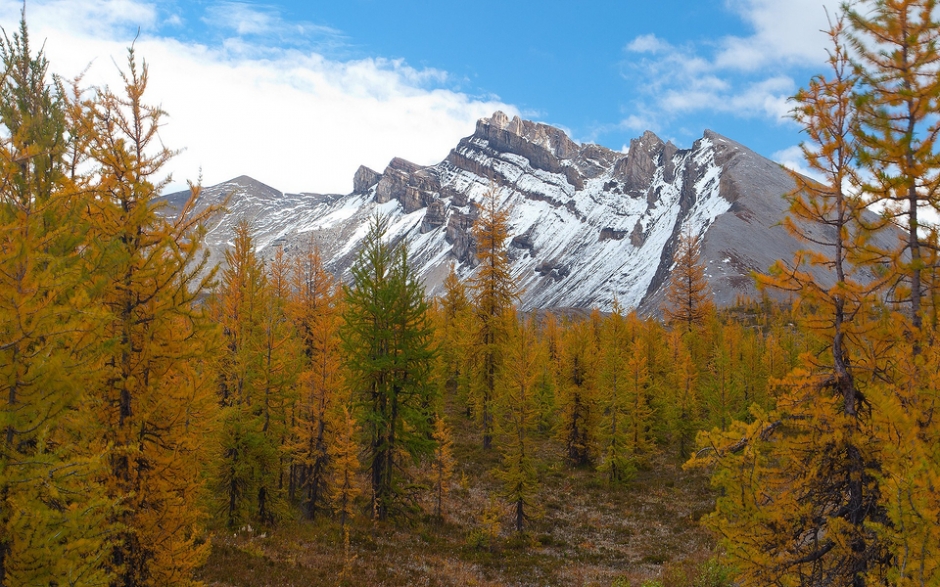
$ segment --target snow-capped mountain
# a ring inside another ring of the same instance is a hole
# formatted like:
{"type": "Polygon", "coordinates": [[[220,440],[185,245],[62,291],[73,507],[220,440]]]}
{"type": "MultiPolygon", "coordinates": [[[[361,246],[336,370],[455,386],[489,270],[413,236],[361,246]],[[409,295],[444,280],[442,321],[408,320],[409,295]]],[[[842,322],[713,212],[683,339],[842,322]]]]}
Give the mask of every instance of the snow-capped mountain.
{"type": "MultiPolygon", "coordinates": [[[[739,295],[756,295],[751,271],[765,271],[777,258],[790,259],[801,245],[778,224],[787,209],[782,195],[794,188],[794,181],[781,166],[710,130],[689,149],[680,149],[649,132],[632,141],[626,154],[592,144],[578,145],[557,128],[496,113],[478,121],[474,134],[461,140],[442,162],[424,168],[396,157],[381,174],[362,166],[354,176],[354,191],[349,195],[284,194],[245,176],[202,190],[206,204],[228,199],[228,210],[210,230],[207,241],[217,262],[231,239],[233,225],[242,218],[250,220],[258,252],[269,256],[279,244],[288,252],[316,243],[332,271],[345,277],[366,232],[370,216],[378,211],[391,217],[390,239],[407,241],[411,260],[431,294],[439,293],[452,261],[463,278],[474,273],[475,260],[470,228],[477,213],[474,205],[492,185],[498,189],[500,205],[510,207],[510,254],[523,308],[596,307],[608,311],[616,298],[623,307],[655,312],[661,303],[679,233],[686,230],[703,236],[703,257],[717,303],[727,306],[739,295]]],[[[185,194],[166,196],[172,205],[185,194]]]]}

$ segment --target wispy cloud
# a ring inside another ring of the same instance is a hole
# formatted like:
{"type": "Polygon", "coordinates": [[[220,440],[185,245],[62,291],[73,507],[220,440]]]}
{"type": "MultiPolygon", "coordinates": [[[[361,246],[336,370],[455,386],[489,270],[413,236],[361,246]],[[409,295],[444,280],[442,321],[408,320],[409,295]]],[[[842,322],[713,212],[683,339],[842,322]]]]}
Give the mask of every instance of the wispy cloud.
{"type": "Polygon", "coordinates": [[[264,9],[240,2],[221,2],[208,7],[202,21],[206,24],[213,27],[219,27],[233,31],[239,35],[252,35],[270,33],[278,26],[280,18],[272,8],[264,9]]]}
{"type": "MultiPolygon", "coordinates": [[[[152,30],[160,24],[160,11],[155,3],[135,0],[44,0],[25,3],[25,15],[29,23],[42,23],[43,28],[54,30],[72,30],[79,26],[86,36],[101,38],[124,37],[129,30],[140,29],[145,32],[152,30]]],[[[0,5],[0,23],[8,32],[17,27],[21,14],[24,9],[24,3],[14,0],[1,0],[0,5]]]]}
{"type": "Polygon", "coordinates": [[[826,178],[817,170],[811,169],[806,165],[802,150],[799,146],[792,146],[776,152],[772,154],[771,159],[791,170],[821,182],[826,182],[826,178]]]}
{"type": "MultiPolygon", "coordinates": [[[[185,149],[170,165],[177,187],[201,173],[208,185],[245,173],[286,191],[349,192],[356,168],[362,163],[381,171],[393,156],[400,156],[423,165],[442,160],[460,137],[471,134],[476,120],[498,109],[514,114],[518,110],[494,98],[476,98],[450,88],[447,72],[428,68],[415,68],[402,61],[379,58],[342,60],[297,44],[280,44],[271,39],[284,23],[280,16],[262,7],[229,2],[229,19],[215,24],[226,31],[220,41],[194,42],[169,37],[165,27],[186,26],[181,11],[138,0],[31,0],[27,17],[33,39],[46,39],[45,48],[54,71],[71,77],[93,63],[85,81],[91,84],[116,84],[118,80],[113,62],[123,63],[127,45],[139,25],[143,33],[135,46],[138,55],[146,59],[150,68],[149,101],[160,104],[170,115],[160,133],[165,145],[185,149]]],[[[10,32],[19,19],[18,1],[0,0],[0,24],[10,32]]],[[[215,3],[200,17],[210,19],[221,6],[215,3]]],[[[336,37],[342,34],[329,28],[322,33],[336,37]]]]}
{"type": "Polygon", "coordinates": [[[228,0],[216,2],[207,6],[201,19],[202,23],[224,37],[244,37],[265,38],[281,44],[322,48],[341,46],[346,42],[346,37],[340,30],[324,25],[307,21],[287,21],[276,8],[266,5],[228,0]]]}
{"type": "MultiPolygon", "coordinates": [[[[827,27],[825,5],[833,12],[838,2],[814,0],[726,0],[726,7],[738,15],[753,31],[749,36],[729,36],[713,41],[676,45],[650,34],[639,36],[626,43],[623,75],[641,89],[631,106],[644,118],[664,125],[683,115],[704,111],[728,114],[740,118],[760,118],[783,122],[791,109],[787,100],[800,86],[795,74],[825,61],[826,36],[819,31],[827,27]]],[[[636,118],[628,115],[622,123],[627,128],[635,126],[636,118]]]]}

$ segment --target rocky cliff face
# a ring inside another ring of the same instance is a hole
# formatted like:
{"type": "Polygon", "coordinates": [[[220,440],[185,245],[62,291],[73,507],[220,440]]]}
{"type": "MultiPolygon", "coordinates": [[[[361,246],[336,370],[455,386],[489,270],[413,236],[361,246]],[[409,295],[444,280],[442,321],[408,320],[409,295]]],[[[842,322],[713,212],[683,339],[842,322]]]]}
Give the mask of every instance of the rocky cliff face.
{"type": "Polygon", "coordinates": [[[316,243],[334,273],[346,275],[372,215],[377,212],[391,216],[391,239],[408,243],[411,259],[431,294],[438,293],[451,263],[456,263],[460,276],[469,277],[475,268],[474,243],[469,231],[477,214],[475,204],[491,186],[498,190],[500,205],[510,207],[510,256],[525,308],[592,307],[609,310],[616,299],[623,306],[654,313],[661,303],[679,233],[685,229],[704,237],[703,258],[717,302],[727,306],[739,295],[756,295],[750,271],[765,271],[776,258],[790,259],[800,245],[777,224],[786,212],[782,195],[793,188],[793,181],[782,167],[709,130],[688,149],[680,149],[649,132],[632,141],[626,154],[591,144],[578,145],[557,128],[496,113],[478,122],[474,134],[461,140],[440,164],[424,167],[396,158],[380,173],[362,166],[355,174],[353,193],[346,195],[285,194],[245,177],[203,190],[208,204],[229,195],[228,213],[209,231],[208,243],[219,261],[239,218],[251,220],[259,252],[269,255],[278,244],[290,251],[316,243]]]}

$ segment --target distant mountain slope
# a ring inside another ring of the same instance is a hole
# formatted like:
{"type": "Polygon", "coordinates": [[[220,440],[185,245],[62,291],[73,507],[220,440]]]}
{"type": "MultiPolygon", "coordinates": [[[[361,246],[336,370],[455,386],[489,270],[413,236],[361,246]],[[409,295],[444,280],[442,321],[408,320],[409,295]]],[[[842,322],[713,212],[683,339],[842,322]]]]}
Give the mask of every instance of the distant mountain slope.
{"type": "MultiPolygon", "coordinates": [[[[573,307],[610,309],[615,299],[623,306],[654,313],[661,303],[679,233],[685,228],[703,236],[703,255],[717,303],[728,306],[738,295],[757,295],[749,272],[766,270],[777,258],[790,259],[801,245],[777,225],[787,211],[783,195],[795,186],[783,167],[710,130],[689,149],[680,149],[649,132],[632,141],[626,154],[591,144],[577,145],[558,128],[497,114],[478,121],[475,133],[461,141],[440,164],[424,167],[396,158],[380,173],[362,166],[354,176],[354,191],[349,195],[285,194],[245,176],[203,190],[205,203],[219,203],[229,196],[228,211],[210,231],[207,242],[219,262],[238,219],[251,221],[258,250],[268,256],[278,244],[289,252],[316,243],[333,272],[345,276],[365,235],[370,215],[379,212],[391,216],[391,239],[407,241],[412,261],[431,294],[439,292],[451,262],[456,262],[460,276],[468,277],[475,267],[474,246],[469,230],[476,215],[474,206],[491,184],[498,189],[501,205],[510,207],[510,256],[525,308],[573,307]]],[[[183,195],[166,196],[172,204],[183,195]]]]}

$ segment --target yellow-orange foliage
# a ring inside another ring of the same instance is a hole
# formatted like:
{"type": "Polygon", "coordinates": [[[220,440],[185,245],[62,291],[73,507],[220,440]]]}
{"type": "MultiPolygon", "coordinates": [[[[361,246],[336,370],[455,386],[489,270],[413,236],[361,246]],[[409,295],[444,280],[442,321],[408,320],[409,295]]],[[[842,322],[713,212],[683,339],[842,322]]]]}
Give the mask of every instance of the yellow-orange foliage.
{"type": "Polygon", "coordinates": [[[615,306],[614,312],[604,321],[599,348],[598,385],[602,422],[600,427],[601,451],[601,458],[598,469],[607,475],[609,481],[615,483],[628,480],[634,471],[633,454],[628,441],[628,422],[631,409],[627,390],[629,375],[627,371],[628,356],[631,346],[624,317],[619,306],[615,306]]]}
{"type": "Polygon", "coordinates": [[[851,28],[850,41],[856,61],[854,65],[863,83],[863,90],[853,104],[858,110],[858,125],[852,129],[859,142],[858,157],[861,166],[869,172],[862,188],[869,199],[884,205],[883,219],[894,221],[906,231],[903,241],[892,251],[884,251],[890,258],[889,266],[897,270],[897,278],[907,285],[895,289],[896,296],[910,304],[909,318],[916,336],[921,336],[924,259],[924,246],[919,231],[926,224],[922,207],[940,208],[940,126],[936,121],[940,91],[940,78],[936,74],[940,61],[940,23],[937,19],[937,0],[888,0],[871,6],[870,2],[848,5],[846,14],[851,28]]]}
{"type": "Polygon", "coordinates": [[[121,500],[116,521],[123,525],[109,560],[118,585],[192,585],[192,571],[206,559],[209,546],[200,529],[206,515],[200,508],[207,441],[212,436],[216,405],[213,395],[214,375],[208,368],[217,340],[215,329],[196,299],[205,291],[212,273],[203,275],[202,224],[213,210],[194,212],[200,189],[193,188],[191,196],[174,221],[157,214],[154,199],[165,184],[152,179],[173,153],[158,146],[157,132],[162,112],[141,102],[148,81],[146,64],[140,69],[130,49],[123,96],[104,90],[93,106],[95,132],[91,142],[91,153],[101,169],[93,200],[88,202],[96,242],[106,243],[101,256],[100,301],[108,314],[103,333],[104,356],[100,366],[103,380],[94,395],[99,438],[110,447],[107,471],[102,480],[110,497],[121,500]]]}
{"type": "Polygon", "coordinates": [[[597,445],[598,402],[596,386],[596,372],[597,350],[590,322],[582,320],[569,324],[563,338],[560,359],[558,385],[561,419],[559,434],[564,443],[568,462],[575,466],[585,466],[593,463],[597,455],[597,445]]]}
{"type": "Polygon", "coordinates": [[[33,56],[24,22],[17,33],[0,40],[0,56],[5,73],[0,83],[0,279],[0,585],[51,585],[66,579],[83,584],[105,584],[110,578],[105,571],[110,539],[116,529],[108,518],[115,501],[105,495],[99,481],[105,450],[89,423],[96,414],[87,394],[97,383],[94,361],[101,349],[96,331],[103,317],[92,300],[93,289],[85,278],[88,220],[83,214],[80,187],[66,175],[66,100],[47,76],[48,65],[41,51],[33,56]]]}
{"type": "Polygon", "coordinates": [[[705,275],[705,267],[700,258],[701,238],[685,230],[680,236],[674,259],[675,266],[672,271],[666,295],[666,300],[663,310],[667,321],[685,323],[687,329],[691,330],[694,324],[701,324],[707,314],[714,310],[711,290],[705,275]]]}
{"type": "Polygon", "coordinates": [[[472,340],[472,308],[467,295],[467,288],[460,280],[453,264],[444,282],[445,294],[436,302],[436,323],[439,375],[444,392],[453,396],[470,411],[469,387],[471,366],[470,347],[472,340]]]}
{"type": "Polygon", "coordinates": [[[501,392],[497,404],[500,428],[502,433],[501,446],[503,454],[502,465],[496,473],[503,483],[503,498],[508,501],[513,511],[514,525],[517,532],[521,532],[529,515],[526,510],[534,505],[532,500],[538,485],[531,436],[535,428],[537,415],[535,387],[544,358],[544,348],[537,339],[537,331],[534,318],[525,323],[515,319],[506,348],[506,360],[501,376],[501,392]]]}
{"type": "Polygon", "coordinates": [[[842,43],[842,20],[837,20],[829,32],[834,45],[830,55],[831,77],[816,76],[796,97],[795,115],[815,145],[803,147],[808,165],[828,179],[824,186],[794,174],[798,189],[788,195],[791,213],[784,224],[791,233],[817,249],[799,252],[791,265],[779,261],[762,284],[798,294],[797,314],[819,342],[779,384],[780,392],[775,410],[769,412],[752,405],[749,423],[734,421],[726,430],[700,434],[698,458],[718,461],[713,481],[723,490],[714,513],[706,521],[719,535],[727,554],[742,573],[740,579],[743,585],[865,585],[868,581],[883,582],[890,562],[887,541],[876,531],[883,518],[883,501],[876,472],[882,468],[884,443],[872,414],[872,401],[881,391],[867,376],[876,369],[860,350],[867,345],[859,337],[860,327],[875,300],[854,276],[849,251],[864,251],[866,232],[860,228],[861,202],[843,191],[844,182],[853,177],[852,162],[857,150],[852,142],[854,85],[848,54],[842,43]],[[830,271],[830,283],[820,281],[805,269],[807,265],[830,271]]]}
{"type": "Polygon", "coordinates": [[[674,331],[667,334],[667,349],[671,366],[668,375],[669,379],[666,388],[666,403],[664,407],[667,413],[668,431],[673,438],[680,458],[687,458],[694,441],[696,433],[701,426],[701,395],[698,388],[699,374],[690,352],[684,340],[681,332],[674,331]]]}
{"type": "Polygon", "coordinates": [[[890,581],[899,585],[939,584],[940,510],[936,481],[940,467],[940,427],[934,414],[938,406],[936,332],[924,327],[924,312],[933,306],[936,253],[929,250],[937,241],[925,227],[930,221],[923,209],[940,209],[940,127],[936,121],[940,105],[940,79],[936,74],[940,59],[940,26],[937,0],[892,0],[876,3],[872,11],[866,2],[846,8],[853,35],[851,39],[864,92],[857,102],[859,111],[859,160],[869,179],[862,185],[865,195],[884,206],[883,217],[899,225],[906,232],[894,250],[887,251],[889,276],[896,280],[890,292],[893,301],[903,301],[910,311],[882,322],[880,331],[866,340],[873,349],[871,363],[881,358],[876,352],[889,353],[887,373],[879,378],[887,385],[880,395],[869,393],[874,419],[884,440],[882,495],[890,523],[883,525],[880,536],[889,542],[895,561],[890,581]]]}
{"type": "Polygon", "coordinates": [[[318,249],[311,249],[294,259],[292,278],[295,293],[290,309],[290,314],[300,334],[305,362],[299,378],[299,396],[292,433],[292,447],[293,469],[291,475],[291,489],[299,495],[303,512],[308,517],[325,508],[328,498],[330,471],[330,446],[338,440],[337,431],[341,432],[345,422],[333,422],[338,407],[347,400],[341,367],[339,328],[342,311],[341,290],[333,277],[324,267],[318,249]]]}
{"type": "Polygon", "coordinates": [[[261,355],[258,397],[261,414],[260,430],[266,446],[272,447],[271,458],[259,460],[258,519],[263,523],[274,523],[287,515],[287,490],[284,481],[288,449],[287,440],[290,424],[289,418],[296,400],[296,387],[300,363],[297,359],[301,353],[301,345],[293,325],[288,317],[288,306],[292,297],[290,285],[290,264],[279,246],[270,262],[267,277],[267,286],[264,290],[261,335],[258,347],[254,351],[261,355]]]}
{"type": "Polygon", "coordinates": [[[478,205],[479,215],[472,228],[472,234],[476,243],[476,252],[479,265],[471,282],[473,291],[476,320],[475,346],[476,352],[475,369],[471,389],[482,420],[484,449],[490,448],[493,435],[493,404],[498,375],[502,362],[502,347],[507,339],[510,326],[508,315],[518,297],[518,293],[510,272],[510,266],[506,244],[510,211],[509,207],[499,208],[497,187],[491,186],[484,195],[482,203],[478,205]]]}
{"type": "Polygon", "coordinates": [[[330,498],[332,502],[334,511],[340,516],[341,525],[345,528],[346,524],[355,514],[355,501],[362,491],[358,480],[359,462],[357,456],[359,448],[356,442],[357,426],[347,407],[342,405],[337,421],[335,437],[329,448],[329,454],[332,461],[332,478],[330,490],[330,498]]]}

